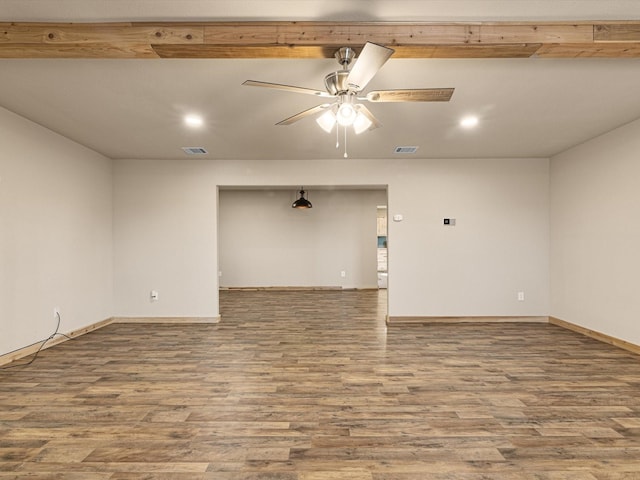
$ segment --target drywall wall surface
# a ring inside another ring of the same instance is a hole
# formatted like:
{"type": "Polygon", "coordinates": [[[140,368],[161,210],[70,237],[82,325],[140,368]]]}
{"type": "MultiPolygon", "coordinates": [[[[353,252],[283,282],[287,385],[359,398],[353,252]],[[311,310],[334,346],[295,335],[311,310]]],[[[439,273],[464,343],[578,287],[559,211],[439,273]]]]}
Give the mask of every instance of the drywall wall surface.
{"type": "Polygon", "coordinates": [[[57,326],[53,308],[60,307],[62,332],[72,331],[110,317],[113,297],[112,286],[112,161],[0,107],[0,355],[34,343],[52,334],[57,326]]]}
{"type": "Polygon", "coordinates": [[[402,215],[402,222],[389,221],[389,314],[393,316],[535,316],[548,314],[548,211],[548,159],[463,159],[419,160],[408,159],[364,160],[351,158],[337,160],[289,161],[115,160],[115,259],[116,310],[118,315],[205,316],[218,314],[217,189],[266,187],[335,187],[343,190],[388,188],[389,216],[402,215]],[[159,290],[159,302],[149,302],[149,292],[153,289],[159,290]],[[444,217],[456,218],[456,225],[444,227],[444,217]],[[524,292],[524,301],[518,301],[518,292],[524,292]]]}
{"type": "Polygon", "coordinates": [[[210,165],[195,163],[141,161],[127,162],[117,161],[114,179],[114,201],[115,315],[127,317],[216,317],[218,313],[217,260],[217,189],[215,179],[211,177],[210,165]],[[151,299],[151,290],[158,293],[157,300],[151,299]]]}
{"type": "Polygon", "coordinates": [[[402,316],[545,316],[548,310],[548,160],[508,159],[456,160],[452,159],[427,163],[406,168],[405,174],[389,186],[389,285],[390,315],[402,316]],[[445,226],[445,218],[451,221],[445,226]]]}
{"type": "Polygon", "coordinates": [[[314,205],[309,209],[294,209],[291,205],[298,197],[298,187],[286,189],[244,189],[220,190],[219,217],[219,253],[220,285],[226,287],[312,287],[377,288],[377,206],[386,204],[386,190],[307,189],[305,195],[314,205]]]}
{"type": "Polygon", "coordinates": [[[640,296],[638,292],[638,273],[640,269],[640,182],[640,163],[637,156],[640,151],[640,121],[636,121],[571,149],[552,158],[550,179],[551,191],[551,251],[550,260],[551,316],[640,345],[640,296]]]}

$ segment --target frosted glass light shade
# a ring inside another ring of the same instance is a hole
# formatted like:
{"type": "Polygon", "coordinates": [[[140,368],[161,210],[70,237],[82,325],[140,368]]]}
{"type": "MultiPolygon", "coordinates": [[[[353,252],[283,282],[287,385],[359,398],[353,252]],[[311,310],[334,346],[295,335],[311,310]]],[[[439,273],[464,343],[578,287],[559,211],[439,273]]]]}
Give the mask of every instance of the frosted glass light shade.
{"type": "Polygon", "coordinates": [[[369,129],[372,125],[372,121],[360,112],[358,112],[355,119],[353,123],[353,127],[356,134],[359,134],[369,129]]]}
{"type": "Polygon", "coordinates": [[[321,128],[328,133],[331,132],[336,122],[336,117],[332,110],[327,110],[315,120],[321,128]]]}

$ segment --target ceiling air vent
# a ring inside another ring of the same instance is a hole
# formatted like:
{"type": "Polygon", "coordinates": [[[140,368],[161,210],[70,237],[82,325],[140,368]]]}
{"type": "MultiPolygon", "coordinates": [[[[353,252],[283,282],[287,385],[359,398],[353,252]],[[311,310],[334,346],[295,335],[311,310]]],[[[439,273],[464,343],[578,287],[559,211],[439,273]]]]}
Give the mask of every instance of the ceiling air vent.
{"type": "Polygon", "coordinates": [[[418,146],[398,146],[394,148],[394,153],[399,154],[413,154],[417,152],[418,146]]]}
{"type": "Polygon", "coordinates": [[[186,154],[191,155],[207,154],[208,152],[202,147],[182,147],[182,149],[186,154]]]}

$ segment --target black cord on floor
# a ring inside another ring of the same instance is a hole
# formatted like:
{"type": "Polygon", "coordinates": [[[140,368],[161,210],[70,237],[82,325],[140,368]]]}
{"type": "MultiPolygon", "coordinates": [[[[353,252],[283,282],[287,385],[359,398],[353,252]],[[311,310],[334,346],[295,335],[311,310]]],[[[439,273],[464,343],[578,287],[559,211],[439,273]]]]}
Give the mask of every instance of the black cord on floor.
{"type": "Polygon", "coordinates": [[[0,370],[4,370],[23,366],[27,366],[33,363],[37,358],[40,352],[45,346],[46,344],[57,336],[61,336],[66,338],[70,340],[74,339],[65,334],[59,332],[61,320],[60,312],[56,312],[57,320],[57,324],[54,332],[50,336],[43,340],[40,340],[41,344],[33,356],[30,361],[23,363],[18,363],[16,364],[12,363],[5,366],[0,367],[0,370]]]}

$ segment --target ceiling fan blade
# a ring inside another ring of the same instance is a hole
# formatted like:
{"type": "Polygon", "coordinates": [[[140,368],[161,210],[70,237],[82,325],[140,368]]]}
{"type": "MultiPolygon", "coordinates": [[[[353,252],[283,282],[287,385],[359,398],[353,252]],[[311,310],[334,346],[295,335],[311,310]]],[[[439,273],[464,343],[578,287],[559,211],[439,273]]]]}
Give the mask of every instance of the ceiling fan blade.
{"type": "Polygon", "coordinates": [[[321,97],[334,97],[327,92],[302,87],[292,86],[281,84],[271,83],[252,80],[247,80],[241,85],[264,87],[298,93],[308,94],[321,97]]]}
{"type": "Polygon", "coordinates": [[[358,99],[363,100],[367,100],[371,102],[420,102],[427,101],[431,102],[438,101],[449,101],[454,91],[454,88],[434,88],[432,89],[408,89],[371,91],[364,97],[358,99]]]}
{"type": "Polygon", "coordinates": [[[382,125],[366,106],[362,104],[358,104],[357,107],[358,111],[364,115],[366,117],[372,122],[372,124],[368,129],[368,130],[372,130],[376,128],[381,127],[382,125]]]}
{"type": "Polygon", "coordinates": [[[394,50],[386,47],[369,42],[367,42],[346,79],[346,84],[358,92],[364,88],[394,52],[394,50]]]}
{"type": "Polygon", "coordinates": [[[279,122],[275,125],[289,125],[293,123],[306,117],[311,116],[327,108],[331,107],[332,104],[322,104],[303,111],[279,122]]]}

